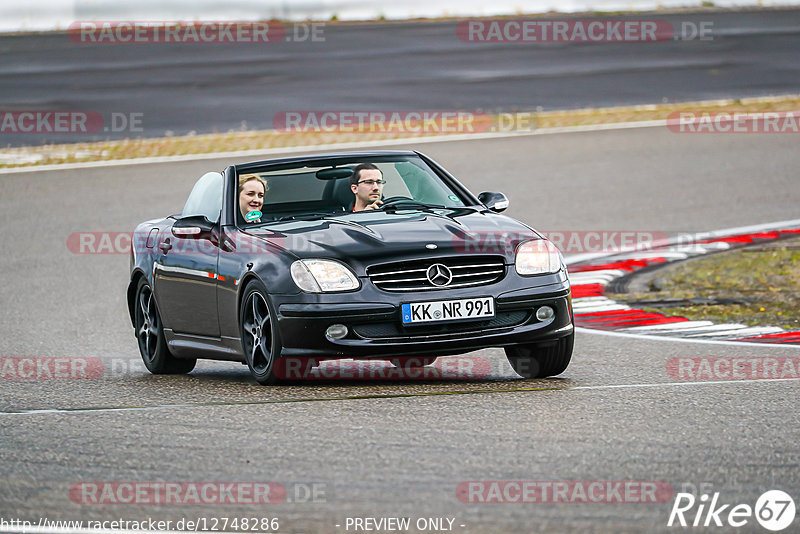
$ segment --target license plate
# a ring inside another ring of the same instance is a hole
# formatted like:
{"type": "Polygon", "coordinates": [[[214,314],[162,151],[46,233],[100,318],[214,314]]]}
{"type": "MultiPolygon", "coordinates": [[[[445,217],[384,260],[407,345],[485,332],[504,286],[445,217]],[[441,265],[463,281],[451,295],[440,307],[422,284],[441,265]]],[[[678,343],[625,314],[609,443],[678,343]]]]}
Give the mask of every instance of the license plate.
{"type": "Polygon", "coordinates": [[[446,321],[457,321],[481,318],[489,318],[495,316],[493,297],[476,298],[440,301],[401,304],[402,318],[402,324],[410,324],[446,321]]]}

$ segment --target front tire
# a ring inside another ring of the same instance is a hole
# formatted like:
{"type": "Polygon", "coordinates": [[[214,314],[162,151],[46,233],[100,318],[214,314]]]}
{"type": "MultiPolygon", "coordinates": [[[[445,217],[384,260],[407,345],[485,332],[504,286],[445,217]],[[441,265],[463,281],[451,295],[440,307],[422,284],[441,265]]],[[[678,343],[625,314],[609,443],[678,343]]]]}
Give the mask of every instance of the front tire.
{"type": "Polygon", "coordinates": [[[554,341],[545,342],[509,347],[505,348],[507,358],[514,371],[524,378],[543,378],[560,374],[566,369],[570,362],[574,344],[574,333],[554,341]]]}
{"type": "Polygon", "coordinates": [[[170,352],[164,335],[163,328],[155,297],[151,288],[146,279],[142,278],[138,284],[136,294],[134,320],[135,331],[141,356],[146,367],[153,374],[187,374],[196,366],[196,359],[183,359],[175,358],[170,352]]]}
{"type": "Polygon", "coordinates": [[[277,333],[276,315],[272,311],[267,294],[266,287],[259,281],[254,280],[246,286],[240,305],[240,329],[242,346],[247,364],[251,374],[258,384],[263,385],[275,384],[278,380],[274,373],[275,361],[280,354],[281,349],[277,333]]]}

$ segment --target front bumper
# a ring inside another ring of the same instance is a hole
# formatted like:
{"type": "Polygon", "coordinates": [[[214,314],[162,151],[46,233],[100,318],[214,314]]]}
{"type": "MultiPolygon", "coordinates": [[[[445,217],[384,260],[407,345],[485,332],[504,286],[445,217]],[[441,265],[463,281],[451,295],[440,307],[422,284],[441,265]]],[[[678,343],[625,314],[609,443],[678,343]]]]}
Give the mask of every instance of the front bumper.
{"type": "Polygon", "coordinates": [[[281,355],[290,357],[373,358],[392,356],[440,356],[463,353],[483,348],[508,346],[555,339],[573,333],[570,285],[564,273],[535,278],[507,277],[504,282],[483,286],[453,290],[401,293],[378,290],[367,280],[359,291],[352,293],[313,295],[272,296],[277,311],[280,340],[283,347],[281,355]],[[401,303],[456,299],[487,296],[495,297],[495,317],[491,319],[411,326],[401,324],[401,303]],[[333,324],[343,324],[349,329],[346,337],[337,340],[326,338],[326,329],[333,324]],[[536,309],[545,305],[552,307],[556,314],[550,319],[540,322],[535,316],[536,309]],[[520,280],[528,282],[527,287],[521,287],[520,280]]]}

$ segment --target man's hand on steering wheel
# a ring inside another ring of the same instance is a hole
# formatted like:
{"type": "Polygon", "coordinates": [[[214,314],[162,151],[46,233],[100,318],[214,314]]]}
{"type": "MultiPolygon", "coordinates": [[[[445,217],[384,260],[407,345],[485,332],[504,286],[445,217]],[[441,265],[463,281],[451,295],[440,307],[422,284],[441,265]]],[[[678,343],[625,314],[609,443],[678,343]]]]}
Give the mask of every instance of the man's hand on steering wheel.
{"type": "Polygon", "coordinates": [[[393,197],[386,198],[381,201],[382,207],[386,208],[385,207],[405,201],[409,201],[413,202],[413,198],[402,196],[391,196],[393,197]]]}
{"type": "Polygon", "coordinates": [[[380,209],[380,208],[383,203],[383,201],[379,199],[378,199],[372,203],[365,206],[364,210],[375,210],[380,209]]]}

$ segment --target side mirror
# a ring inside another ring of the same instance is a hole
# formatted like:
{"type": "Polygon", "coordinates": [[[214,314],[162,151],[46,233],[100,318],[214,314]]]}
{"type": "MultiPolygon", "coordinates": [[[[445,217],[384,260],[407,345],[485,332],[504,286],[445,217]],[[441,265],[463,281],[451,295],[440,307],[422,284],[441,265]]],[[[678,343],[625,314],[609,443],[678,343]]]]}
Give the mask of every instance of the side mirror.
{"type": "Polygon", "coordinates": [[[203,215],[194,215],[179,219],[172,225],[172,232],[176,237],[189,238],[201,238],[206,236],[211,233],[215,225],[203,215]]]}
{"type": "Polygon", "coordinates": [[[478,195],[478,199],[490,210],[498,213],[503,211],[509,207],[509,199],[501,192],[483,192],[478,195]]]}

